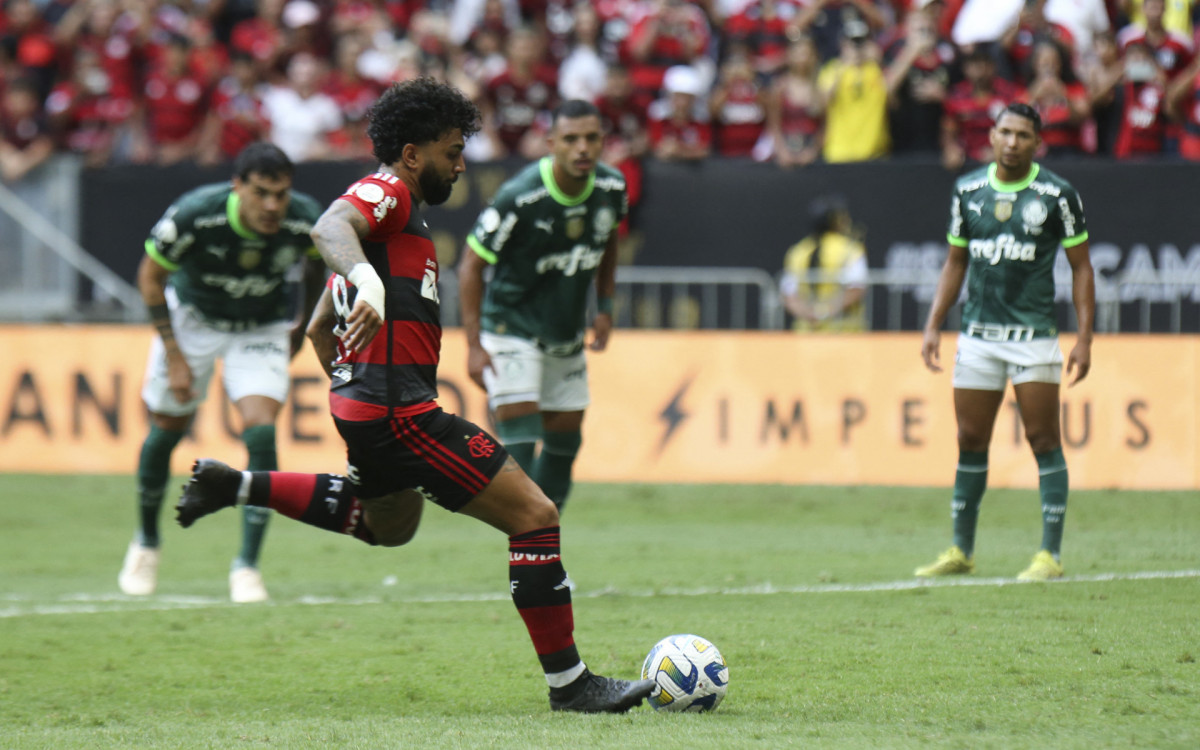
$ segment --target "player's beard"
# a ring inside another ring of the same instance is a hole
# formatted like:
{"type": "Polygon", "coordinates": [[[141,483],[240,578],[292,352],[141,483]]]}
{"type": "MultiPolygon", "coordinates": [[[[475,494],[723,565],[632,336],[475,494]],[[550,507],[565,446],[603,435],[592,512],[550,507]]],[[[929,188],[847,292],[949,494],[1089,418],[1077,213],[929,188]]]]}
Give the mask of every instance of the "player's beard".
{"type": "Polygon", "coordinates": [[[453,187],[453,180],[447,180],[443,178],[432,168],[427,168],[420,173],[418,180],[425,202],[429,205],[438,205],[443,203],[450,197],[453,187]]]}

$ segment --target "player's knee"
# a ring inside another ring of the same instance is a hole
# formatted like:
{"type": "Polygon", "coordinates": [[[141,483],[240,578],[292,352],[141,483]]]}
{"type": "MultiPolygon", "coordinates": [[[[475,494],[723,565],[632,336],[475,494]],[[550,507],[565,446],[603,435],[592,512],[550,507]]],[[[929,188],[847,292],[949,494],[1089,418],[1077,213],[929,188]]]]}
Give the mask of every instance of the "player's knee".
{"type": "Polygon", "coordinates": [[[557,526],[560,522],[558,509],[550,498],[546,496],[543,492],[539,491],[530,499],[526,514],[529,530],[557,526]]]}
{"type": "Polygon", "coordinates": [[[1060,447],[1060,441],[1057,434],[1050,431],[1043,433],[1037,433],[1027,434],[1027,439],[1033,453],[1036,455],[1052,452],[1060,447]]]}

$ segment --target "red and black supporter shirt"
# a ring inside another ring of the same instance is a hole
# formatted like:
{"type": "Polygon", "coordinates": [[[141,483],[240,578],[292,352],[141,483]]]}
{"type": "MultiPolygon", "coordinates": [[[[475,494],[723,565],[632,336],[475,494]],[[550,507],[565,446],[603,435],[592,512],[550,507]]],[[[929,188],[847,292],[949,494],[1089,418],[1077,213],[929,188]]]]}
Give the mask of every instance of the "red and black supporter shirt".
{"type": "MultiPolygon", "coordinates": [[[[349,202],[366,218],[371,230],[363,242],[365,256],[385,283],[385,323],[365,351],[349,352],[340,346],[330,393],[331,412],[336,418],[349,421],[363,421],[395,416],[409,416],[435,408],[437,369],[440,351],[441,333],[437,287],[438,268],[435,247],[416,200],[399,177],[381,171],[353,183],[339,199],[349,202]]],[[[337,275],[331,281],[339,327],[343,327],[353,305],[354,288],[337,275]]]]}

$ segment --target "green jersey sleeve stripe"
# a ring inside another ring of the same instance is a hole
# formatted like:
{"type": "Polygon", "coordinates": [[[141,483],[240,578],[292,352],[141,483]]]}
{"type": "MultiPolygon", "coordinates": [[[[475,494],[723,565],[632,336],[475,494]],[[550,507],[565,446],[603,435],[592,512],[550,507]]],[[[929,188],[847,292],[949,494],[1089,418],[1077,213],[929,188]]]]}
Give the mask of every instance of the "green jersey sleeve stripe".
{"type": "Polygon", "coordinates": [[[969,244],[967,239],[959,237],[949,234],[947,234],[947,239],[948,243],[957,247],[965,247],[969,244]]]}
{"type": "Polygon", "coordinates": [[[475,253],[489,264],[494,265],[497,261],[497,255],[493,252],[489,250],[473,235],[467,236],[467,244],[475,253]]]}
{"type": "Polygon", "coordinates": [[[1076,246],[1088,240],[1089,234],[1086,231],[1082,233],[1069,238],[1064,238],[1061,242],[1062,246],[1068,249],[1076,246]]]}
{"type": "Polygon", "coordinates": [[[170,271],[174,271],[178,270],[180,266],[170,261],[160,253],[155,243],[152,239],[146,239],[145,246],[146,253],[160,265],[170,271]]]}

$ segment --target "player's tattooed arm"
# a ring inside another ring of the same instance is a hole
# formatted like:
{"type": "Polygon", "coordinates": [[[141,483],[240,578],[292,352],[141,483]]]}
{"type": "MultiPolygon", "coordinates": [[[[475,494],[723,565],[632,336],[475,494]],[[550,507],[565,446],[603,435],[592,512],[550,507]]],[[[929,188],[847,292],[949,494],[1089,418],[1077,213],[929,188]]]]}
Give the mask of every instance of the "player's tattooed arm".
{"type": "Polygon", "coordinates": [[[169,271],[148,255],[144,255],[138,269],[137,278],[138,287],[148,310],[151,321],[162,340],[168,355],[178,354],[179,350],[174,334],[165,295],[165,290],[169,271]]]}
{"type": "Polygon", "coordinates": [[[346,277],[355,265],[368,262],[362,248],[361,240],[369,234],[370,228],[366,218],[349,202],[342,200],[335,200],[319,219],[312,229],[311,236],[325,263],[336,273],[346,277]]]}

